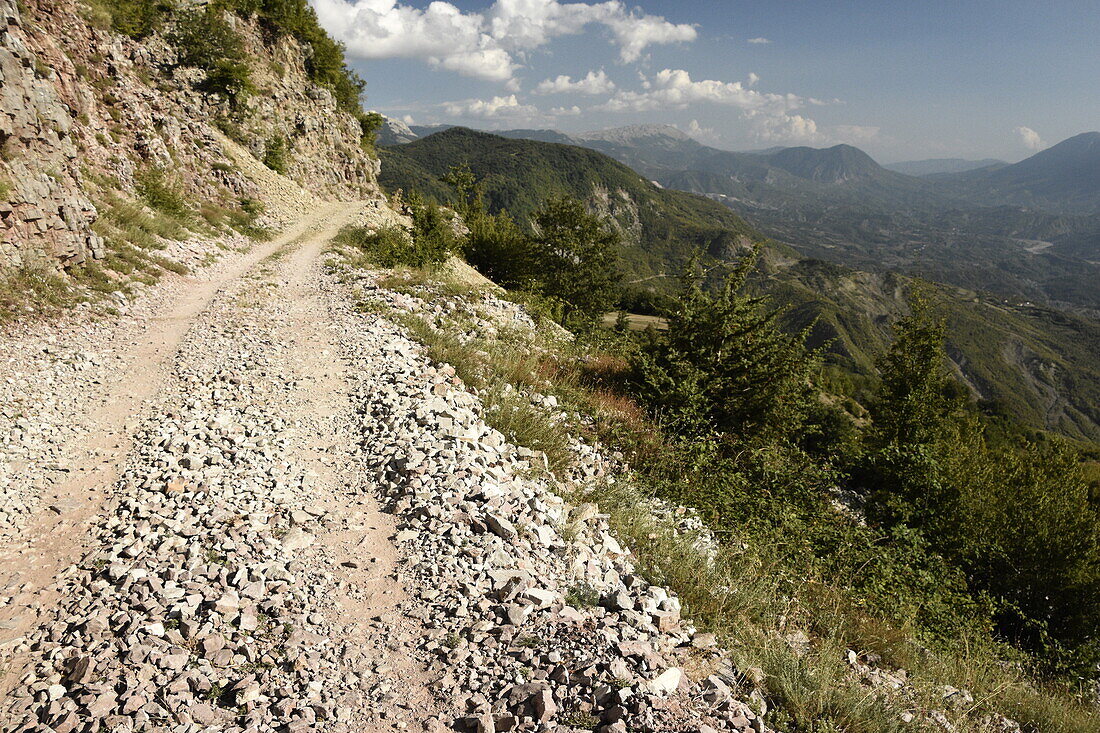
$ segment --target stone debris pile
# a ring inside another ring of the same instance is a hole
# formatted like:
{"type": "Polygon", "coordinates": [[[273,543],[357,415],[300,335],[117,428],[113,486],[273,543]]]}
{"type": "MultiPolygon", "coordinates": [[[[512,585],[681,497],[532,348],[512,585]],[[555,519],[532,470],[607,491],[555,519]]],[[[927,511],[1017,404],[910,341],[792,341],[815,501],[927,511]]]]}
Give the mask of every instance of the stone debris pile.
{"type": "MultiPolygon", "coordinates": [[[[363,447],[389,509],[402,520],[397,538],[407,556],[405,573],[420,602],[409,609],[427,627],[420,648],[438,675],[437,689],[465,709],[457,724],[470,731],[550,730],[653,731],[764,730],[763,722],[735,696],[743,676],[720,660],[711,635],[699,635],[681,619],[679,599],[636,575],[627,554],[593,504],[569,507],[545,478],[538,478],[538,456],[509,444],[480,418],[480,401],[462,388],[451,366],[428,364],[398,329],[369,314],[353,314],[359,324],[347,331],[364,346],[354,350],[355,372],[375,375],[357,384],[353,402],[359,406],[363,447]],[[684,671],[689,665],[695,670],[714,667],[699,680],[690,680],[684,671]]],[[[405,296],[396,299],[407,308],[423,306],[429,316],[444,317],[457,306],[405,296]]],[[[576,472],[586,476],[608,470],[594,451],[582,451],[576,472]]],[[[497,302],[509,318],[515,305],[486,294],[482,301],[497,302]]],[[[367,286],[366,293],[393,302],[392,292],[367,286]]]]}
{"type": "Polygon", "coordinates": [[[216,313],[194,334],[175,369],[178,382],[163,411],[140,431],[128,467],[116,488],[113,511],[99,519],[95,532],[98,547],[58,580],[65,601],[47,622],[13,651],[35,661],[5,703],[8,729],[58,732],[106,730],[308,730],[321,726],[348,730],[354,711],[364,706],[359,653],[325,611],[335,582],[321,558],[300,557],[316,533],[341,522],[311,507],[309,477],[287,460],[287,445],[295,430],[279,413],[295,380],[280,362],[283,349],[258,323],[235,322],[227,313],[216,313]]]}

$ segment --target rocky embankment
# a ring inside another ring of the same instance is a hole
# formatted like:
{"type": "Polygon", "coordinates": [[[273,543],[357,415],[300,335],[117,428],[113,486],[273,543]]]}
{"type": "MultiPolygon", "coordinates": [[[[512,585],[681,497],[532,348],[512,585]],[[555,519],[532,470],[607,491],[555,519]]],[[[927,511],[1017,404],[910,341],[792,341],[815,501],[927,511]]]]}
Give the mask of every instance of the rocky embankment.
{"type": "Polygon", "coordinates": [[[96,224],[106,208],[117,205],[118,197],[136,198],[144,171],[164,169],[170,171],[170,185],[189,198],[216,207],[237,207],[242,199],[262,200],[274,215],[302,213],[293,201],[271,200],[263,186],[235,164],[235,145],[222,134],[227,131],[259,161],[273,140],[285,146],[285,173],[320,196],[348,200],[377,195],[378,161],[362,148],[360,123],[338,105],[331,91],[310,82],[306,68],[310,51],[290,36],[266,37],[259,23],[233,18],[249,61],[250,83],[260,92],[241,102],[239,110],[201,90],[202,72],[179,64],[179,51],[169,41],[170,27],[138,40],[114,32],[95,3],[84,4],[75,0],[0,0],[0,272],[24,268],[55,268],[103,258],[109,250],[96,224]]]}
{"type": "MultiPolygon", "coordinates": [[[[347,286],[319,270],[316,242],[265,264],[224,290],[186,333],[169,378],[138,428],[123,472],[89,522],[87,551],[51,582],[56,602],[25,635],[7,642],[8,692],[3,729],[32,731],[157,730],[546,730],[661,731],[764,730],[761,721],[734,695],[739,678],[707,636],[680,620],[678,599],[639,577],[595,505],[568,506],[539,471],[540,457],[509,444],[482,420],[482,405],[445,364],[432,364],[398,326],[361,308],[347,286]]],[[[597,453],[583,451],[580,476],[605,470],[597,453]]],[[[369,292],[373,275],[359,282],[369,292]]]]}

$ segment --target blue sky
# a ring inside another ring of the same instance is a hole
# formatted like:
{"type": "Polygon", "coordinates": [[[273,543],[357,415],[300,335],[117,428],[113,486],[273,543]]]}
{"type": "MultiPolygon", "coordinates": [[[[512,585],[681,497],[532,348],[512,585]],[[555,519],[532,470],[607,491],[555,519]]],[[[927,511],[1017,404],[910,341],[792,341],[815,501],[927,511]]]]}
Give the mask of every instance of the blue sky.
{"type": "Polygon", "coordinates": [[[642,122],[672,124],[708,144],[735,150],[799,144],[822,146],[845,142],[864,148],[882,162],[933,157],[999,158],[1014,161],[1077,133],[1100,128],[1100,0],[1069,2],[974,1],[928,2],[757,0],[740,2],[668,0],[561,2],[554,0],[504,0],[433,2],[386,0],[311,0],[327,30],[347,44],[353,64],[368,82],[366,106],[419,124],[447,122],[487,129],[538,127],[573,132],[642,122]]]}

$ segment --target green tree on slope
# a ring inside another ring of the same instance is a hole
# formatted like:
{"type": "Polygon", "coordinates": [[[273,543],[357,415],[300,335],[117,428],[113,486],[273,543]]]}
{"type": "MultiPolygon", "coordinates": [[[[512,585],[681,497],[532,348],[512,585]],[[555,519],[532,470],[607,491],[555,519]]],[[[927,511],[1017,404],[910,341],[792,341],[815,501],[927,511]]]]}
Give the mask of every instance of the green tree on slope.
{"type": "Polygon", "coordinates": [[[730,273],[717,294],[704,288],[702,277],[693,266],[686,277],[677,309],[670,315],[667,332],[652,335],[633,361],[633,375],[639,394],[678,434],[700,434],[715,430],[745,438],[792,438],[800,432],[815,394],[812,381],[817,359],[804,348],[804,337],[787,335],[778,326],[776,312],[766,309],[764,299],[744,294],[743,286],[756,261],[755,252],[730,273]]]}

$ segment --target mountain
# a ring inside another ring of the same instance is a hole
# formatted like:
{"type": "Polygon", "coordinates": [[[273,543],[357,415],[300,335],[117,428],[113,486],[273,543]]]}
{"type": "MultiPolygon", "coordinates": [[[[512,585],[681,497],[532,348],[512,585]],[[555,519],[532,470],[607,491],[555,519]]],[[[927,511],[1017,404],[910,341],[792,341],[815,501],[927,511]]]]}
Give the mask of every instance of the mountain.
{"type": "Polygon", "coordinates": [[[662,146],[676,148],[685,144],[691,147],[700,146],[695,140],[675,127],[657,124],[638,124],[587,132],[576,135],[574,139],[588,144],[601,143],[623,146],[662,146]]]}
{"type": "Polygon", "coordinates": [[[977,169],[1009,165],[1003,161],[995,159],[970,160],[959,158],[940,158],[898,162],[884,165],[889,170],[912,176],[925,176],[929,175],[959,173],[977,169]]]}
{"type": "Polygon", "coordinates": [[[974,171],[943,179],[943,183],[961,198],[984,203],[1005,204],[1047,209],[1061,213],[1100,214],[1100,132],[1087,132],[1067,139],[1016,164],[990,170],[974,171]]]}
{"type": "Polygon", "coordinates": [[[383,116],[385,121],[382,126],[376,133],[375,140],[377,145],[386,146],[402,144],[413,141],[419,137],[406,123],[400,120],[383,116]]]}
{"type": "Polygon", "coordinates": [[[514,130],[495,131],[491,134],[496,134],[503,137],[534,140],[536,141],[566,144],[577,144],[577,140],[569,135],[555,130],[547,129],[516,129],[514,130]]]}
{"type": "MultiPolygon", "coordinates": [[[[726,206],[708,198],[657,187],[626,166],[598,152],[580,147],[503,137],[459,128],[452,128],[405,145],[384,149],[381,182],[389,188],[417,189],[446,201],[452,193],[438,181],[453,165],[466,163],[482,180],[489,209],[510,211],[522,224],[548,196],[567,194],[586,200],[591,208],[607,217],[624,234],[624,276],[637,288],[660,293],[675,287],[675,276],[695,251],[702,250],[713,263],[739,256],[762,236],[726,206]]],[[[1100,325],[1059,311],[981,294],[977,290],[937,285],[937,297],[951,326],[950,351],[959,374],[984,401],[1032,426],[1056,430],[1077,438],[1100,439],[1100,325]]],[[[803,258],[791,247],[771,241],[763,250],[757,287],[786,308],[784,319],[793,330],[811,326],[813,342],[827,348],[829,368],[855,381],[872,379],[875,358],[890,340],[889,322],[906,311],[911,279],[894,273],[861,271],[819,260],[803,258]]],[[[880,174],[858,156],[842,150],[824,157],[880,174]]],[[[788,163],[812,161],[799,171],[812,176],[819,169],[813,157],[797,151],[788,163]]]]}
{"type": "Polygon", "coordinates": [[[879,180],[888,172],[880,166],[867,154],[861,150],[849,145],[837,145],[826,149],[818,149],[807,147],[790,147],[762,156],[769,164],[807,180],[838,184],[856,181],[879,180]]]}
{"type": "Polygon", "coordinates": [[[623,256],[634,277],[661,277],[677,272],[698,248],[719,255],[742,248],[761,237],[729,208],[698,196],[676,191],[664,191],[628,167],[596,151],[581,147],[509,138],[457,127],[400,146],[382,149],[381,183],[389,189],[417,190],[443,201],[450,197],[450,190],[438,181],[452,166],[466,164],[481,179],[487,204],[492,211],[507,210],[523,222],[550,196],[567,194],[584,198],[618,225],[630,244],[623,256]]]}
{"type": "MultiPolygon", "coordinates": [[[[615,143],[587,138],[578,142],[601,150],[668,188],[703,194],[730,207],[767,235],[791,245],[803,254],[863,269],[894,269],[971,289],[981,289],[1020,302],[1036,302],[1100,317],[1100,290],[1093,285],[1100,276],[1100,217],[1060,210],[1025,209],[990,192],[990,186],[1019,165],[918,178],[886,169],[853,146],[776,148],[748,153],[730,152],[704,146],[678,132],[651,128],[644,134],[611,136],[615,143]]],[[[1038,169],[1059,182],[1057,170],[1075,171],[1091,147],[1086,144],[1041,166],[1033,161],[1021,171],[1034,179],[1038,169]]]]}

